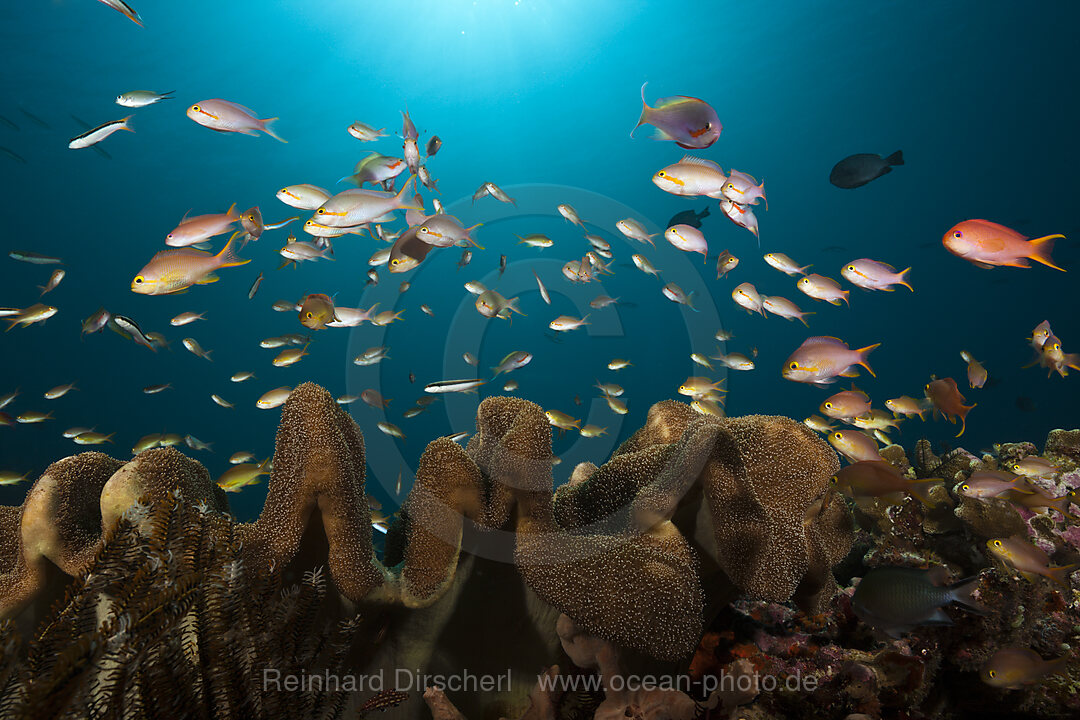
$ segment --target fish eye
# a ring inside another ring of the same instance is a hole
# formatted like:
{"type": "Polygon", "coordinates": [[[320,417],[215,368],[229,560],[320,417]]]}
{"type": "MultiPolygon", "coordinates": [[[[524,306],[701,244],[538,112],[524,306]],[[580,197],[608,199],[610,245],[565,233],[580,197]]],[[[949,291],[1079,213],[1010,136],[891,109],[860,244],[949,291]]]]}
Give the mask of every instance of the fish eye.
{"type": "Polygon", "coordinates": [[[423,226],[420,228],[420,232],[428,233],[428,229],[427,226],[423,226]]]}
{"type": "Polygon", "coordinates": [[[995,670],[990,670],[988,671],[988,675],[991,679],[992,678],[996,677],[996,673],[997,674],[995,670]]]}
{"type": "Polygon", "coordinates": [[[838,440],[844,439],[843,438],[843,433],[838,431],[833,434],[833,437],[838,440]]]}
{"type": "Polygon", "coordinates": [[[136,276],[133,281],[137,284],[140,284],[144,282],[144,277],[140,275],[141,276],[136,276]]]}
{"type": "Polygon", "coordinates": [[[847,270],[852,271],[854,271],[856,266],[850,265],[847,267],[847,270]]]}
{"type": "Polygon", "coordinates": [[[953,234],[954,238],[961,238],[962,236],[962,232],[960,231],[955,231],[953,234]]]}
{"type": "Polygon", "coordinates": [[[789,364],[789,368],[793,370],[798,369],[799,365],[798,365],[797,361],[794,361],[789,364]]]}
{"type": "Polygon", "coordinates": [[[658,173],[658,177],[666,177],[666,173],[663,171],[659,171],[658,173]]]}
{"type": "Polygon", "coordinates": [[[929,383],[924,386],[925,391],[930,389],[930,385],[929,383]]]}
{"type": "Polygon", "coordinates": [[[830,483],[834,485],[838,483],[839,480],[838,475],[832,475],[829,480],[830,483]]]}
{"type": "Polygon", "coordinates": [[[1000,547],[1002,544],[1000,540],[995,540],[994,539],[993,544],[995,547],[1000,547]]]}
{"type": "Polygon", "coordinates": [[[308,318],[312,318],[313,316],[312,312],[308,311],[306,314],[307,319],[308,318]]]}
{"type": "Polygon", "coordinates": [[[201,109],[199,105],[193,105],[192,108],[193,111],[199,112],[201,109]]]}
{"type": "Polygon", "coordinates": [[[396,266],[401,261],[397,258],[394,258],[390,260],[391,265],[396,266]]]}
{"type": "Polygon", "coordinates": [[[961,486],[961,491],[965,492],[970,489],[968,484],[965,484],[961,486]]]}
{"type": "Polygon", "coordinates": [[[706,130],[711,129],[712,126],[710,121],[705,124],[705,128],[706,130]]]}
{"type": "Polygon", "coordinates": [[[316,212],[316,213],[321,215],[326,213],[325,209],[320,207],[316,212]]]}

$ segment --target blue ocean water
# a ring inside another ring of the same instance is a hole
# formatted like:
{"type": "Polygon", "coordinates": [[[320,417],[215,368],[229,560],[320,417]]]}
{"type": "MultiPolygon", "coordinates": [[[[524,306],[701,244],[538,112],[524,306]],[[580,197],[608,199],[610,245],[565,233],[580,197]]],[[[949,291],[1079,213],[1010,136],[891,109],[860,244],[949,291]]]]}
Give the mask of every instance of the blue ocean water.
{"type": "MultiPolygon", "coordinates": [[[[714,353],[713,335],[721,326],[735,333],[725,351],[759,351],[754,372],[726,372],[727,413],[813,414],[829,391],[780,379],[780,364],[809,335],[837,335],[855,347],[881,343],[870,359],[877,375],[856,380],[878,406],[901,393],[920,397],[931,375],[955,377],[973,409],[963,438],[949,423],[906,421],[898,438],[909,449],[919,437],[976,451],[1001,441],[1042,440],[1050,428],[1076,426],[1077,381],[1028,368],[1030,330],[1047,318],[1068,351],[1080,347],[1073,275],[1046,268],[980,270],[944,250],[940,238],[956,221],[984,217],[1032,236],[1063,232],[1053,258],[1072,273],[1080,271],[1075,214],[1076,98],[1072,31],[1080,13],[1072,4],[1042,4],[1021,14],[1006,2],[909,3],[771,2],[750,3],[540,2],[136,2],[145,29],[93,0],[60,0],[0,7],[0,34],[6,66],[0,83],[0,144],[27,162],[0,153],[4,253],[17,249],[62,256],[68,277],[44,300],[60,309],[48,322],[3,334],[1,393],[21,388],[7,412],[53,411],[49,422],[0,428],[0,469],[39,474],[50,462],[83,449],[59,434],[75,424],[117,434],[105,451],[124,458],[139,437],[153,432],[189,433],[213,445],[213,452],[191,452],[216,476],[236,450],[270,456],[279,412],[255,408],[255,399],[273,387],[315,380],[337,395],[374,388],[393,400],[384,414],[359,402],[348,406],[368,440],[369,491],[392,505],[398,473],[407,485],[424,444],[440,435],[470,430],[477,400],[502,391],[502,377],[474,396],[448,396],[414,419],[400,417],[429,381],[478,375],[460,354],[477,354],[481,378],[513,349],[533,352],[533,363],[511,374],[522,397],[609,429],[602,438],[557,437],[557,482],[581,459],[599,462],[689,375],[723,376],[692,364],[689,352],[714,353]],[[443,200],[467,225],[484,221],[471,265],[458,272],[459,248],[434,251],[418,270],[365,287],[368,256],[384,245],[364,235],[335,241],[335,260],[277,270],[287,230],[271,231],[241,252],[252,263],[221,271],[221,281],[170,297],[135,296],[129,284],[183,215],[259,205],[268,223],[298,214],[273,197],[279,187],[303,182],[330,188],[370,150],[399,156],[400,137],[361,144],[344,131],[356,119],[397,132],[406,106],[425,140],[438,133],[445,145],[429,164],[443,200]],[[725,129],[717,142],[699,155],[764,179],[770,208],[759,211],[761,242],[723,218],[714,200],[668,196],[649,179],[685,151],[631,130],[640,112],[639,86],[646,81],[648,99],[679,94],[702,97],[716,108],[725,129]],[[317,331],[308,357],[290,368],[274,368],[260,338],[304,331],[293,314],[272,312],[271,302],[319,292],[335,295],[338,305],[404,310],[403,320],[388,327],[317,331]],[[850,309],[812,301],[760,258],[780,251],[834,279],[847,260],[869,257],[912,269],[913,294],[852,291],[850,309]],[[625,242],[613,227],[623,210],[660,232],[677,211],[707,208],[708,263],[659,241],[655,250],[625,242]],[[185,117],[185,107],[210,97],[234,100],[278,121],[275,130],[290,142],[211,132],[185,117]],[[554,213],[558,202],[569,202],[615,249],[614,275],[583,287],[565,282],[559,268],[589,250],[580,231],[554,213]],[[907,164],[860,189],[841,190],[827,183],[832,164],[853,152],[888,153],[902,148],[907,164]],[[173,348],[155,354],[110,332],[80,338],[80,321],[101,306],[166,335],[173,348]],[[744,280],[814,311],[809,326],[747,314],[732,303],[730,289],[744,280]],[[526,317],[481,319],[462,284],[475,279],[521,300],[526,317]],[[84,127],[132,114],[135,134],[119,133],[102,144],[113,159],[66,146],[84,127]],[[112,103],[117,94],[135,89],[176,90],[176,99],[131,112],[112,103]],[[622,384],[630,414],[614,415],[592,387],[598,381],[622,384]],[[969,391],[960,350],[968,350],[987,367],[992,383],[969,391]],[[659,289],[668,280],[695,291],[696,314],[663,298],[659,289]],[[556,315],[589,313],[591,326],[556,336],[546,326],[556,315]],[[494,181],[518,200],[518,208],[470,196],[483,181],[494,181]],[[351,358],[374,345],[389,345],[390,361],[358,369],[351,358]],[[743,260],[730,277],[715,279],[715,253],[726,248],[743,260]],[[513,233],[547,232],[556,243],[544,252],[518,245],[513,233]],[[172,329],[167,320],[183,311],[207,311],[207,321],[172,329]],[[629,265],[643,251],[665,276],[660,282],[629,265]],[[79,389],[56,401],[41,398],[47,388],[74,381],[79,389]],[[213,352],[210,363],[181,348],[188,335],[213,352]],[[393,440],[375,429],[381,419],[400,425],[407,439],[393,440]],[[592,311],[587,301],[603,292],[624,304],[592,311]],[[531,275],[535,268],[555,297],[543,304],[531,275]],[[605,368],[614,356],[635,363],[617,374],[605,368]],[[166,381],[173,390],[144,396],[141,387],[166,381]],[[234,385],[228,377],[252,369],[257,379],[234,385]],[[266,277],[253,301],[246,294],[259,271],[266,277]],[[234,410],[214,405],[211,392],[237,404],[234,410]]],[[[52,268],[0,258],[0,306],[32,305],[52,268]]],[[[259,514],[266,484],[229,497],[240,519],[259,514]]],[[[26,484],[0,488],[0,504],[20,503],[26,484]]]]}

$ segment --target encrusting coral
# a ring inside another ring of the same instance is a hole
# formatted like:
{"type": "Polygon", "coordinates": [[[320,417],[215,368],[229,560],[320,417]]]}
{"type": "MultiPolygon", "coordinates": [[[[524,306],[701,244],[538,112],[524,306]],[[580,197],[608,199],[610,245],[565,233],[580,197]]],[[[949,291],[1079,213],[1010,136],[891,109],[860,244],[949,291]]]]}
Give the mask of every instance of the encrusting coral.
{"type": "MultiPolygon", "coordinates": [[[[558,663],[557,612],[596,640],[663,660],[690,659],[710,615],[735,595],[782,602],[791,599],[816,612],[837,588],[830,571],[851,545],[850,513],[827,483],[838,464],[832,449],[798,423],[781,417],[704,418],[679,402],[661,402],[650,410],[647,422],[603,465],[582,464],[570,483],[553,494],[551,429],[540,407],[516,398],[487,398],[477,410],[477,431],[464,449],[446,437],[430,442],[418,464],[416,480],[389,535],[384,560],[373,551],[365,482],[364,443],[358,427],[325,390],[308,382],[295,388],[282,410],[266,504],[256,522],[241,525],[229,519],[224,496],[200,465],[172,449],[148,450],[126,465],[92,452],[54,464],[80,481],[79,511],[54,512],[59,541],[41,544],[47,533],[35,529],[28,543],[11,537],[29,532],[26,507],[55,508],[37,500],[62,473],[52,468],[30,491],[20,526],[12,509],[0,509],[0,547],[8,576],[17,577],[35,557],[47,557],[76,579],[55,611],[77,622],[50,626],[57,637],[88,645],[45,676],[77,687],[64,695],[74,713],[98,701],[84,686],[88,662],[101,664],[101,644],[121,642],[144,626],[191,663],[152,670],[183,685],[175,696],[262,717],[273,700],[245,680],[232,684],[226,678],[251,675],[269,660],[266,647],[296,646],[302,632],[337,633],[327,624],[281,624],[267,593],[295,581],[301,595],[332,584],[341,599],[319,611],[344,620],[350,629],[329,664],[350,661],[356,670],[384,665],[403,649],[418,666],[437,665],[458,652],[438,644],[454,634],[460,613],[512,627],[514,611],[530,615],[518,625],[525,667],[558,663]],[[250,641],[229,650],[202,633],[210,625],[250,641]],[[111,593],[122,596],[104,623],[86,614],[111,593]],[[175,531],[151,519],[164,511],[182,520],[175,531]],[[130,563],[131,589],[125,594],[120,557],[130,563]],[[363,614],[363,631],[349,613],[363,614]],[[247,614],[238,605],[258,605],[247,614]]],[[[147,712],[143,671],[146,645],[108,658],[108,666],[123,668],[109,695],[110,709],[147,712]]],[[[8,618],[35,601],[35,588],[12,582],[0,588],[8,618]]],[[[519,717],[529,704],[528,686],[499,701],[507,717],[519,717]]],[[[19,684],[18,702],[40,696],[19,684]]],[[[17,661],[12,674],[30,683],[17,661]]]]}

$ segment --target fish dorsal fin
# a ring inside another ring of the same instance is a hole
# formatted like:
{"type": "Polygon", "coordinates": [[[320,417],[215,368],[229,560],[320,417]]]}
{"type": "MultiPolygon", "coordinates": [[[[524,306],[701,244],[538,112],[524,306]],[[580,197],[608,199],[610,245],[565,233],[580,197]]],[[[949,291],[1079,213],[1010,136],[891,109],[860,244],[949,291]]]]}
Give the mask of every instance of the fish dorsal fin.
{"type": "Polygon", "coordinates": [[[221,100],[220,102],[226,104],[242,111],[248,114],[253,118],[257,119],[257,115],[254,111],[247,107],[233,101],[221,100]]]}
{"type": "Polygon", "coordinates": [[[803,344],[804,346],[821,345],[846,345],[841,339],[831,336],[815,336],[806,339],[803,344]]]}
{"type": "Polygon", "coordinates": [[[670,107],[695,100],[696,99],[685,96],[669,96],[671,97],[660,98],[656,100],[653,107],[656,109],[662,109],[670,107]]]}
{"type": "Polygon", "coordinates": [[[686,154],[679,162],[679,164],[696,165],[713,169],[722,174],[724,174],[720,166],[713,161],[686,154]]]}

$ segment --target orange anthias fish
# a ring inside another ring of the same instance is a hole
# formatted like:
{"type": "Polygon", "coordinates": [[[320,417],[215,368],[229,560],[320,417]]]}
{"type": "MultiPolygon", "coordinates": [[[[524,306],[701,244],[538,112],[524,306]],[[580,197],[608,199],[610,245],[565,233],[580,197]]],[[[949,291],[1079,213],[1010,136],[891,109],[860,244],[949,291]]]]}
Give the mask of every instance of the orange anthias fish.
{"type": "Polygon", "coordinates": [[[962,405],[965,399],[959,391],[955,380],[951,377],[936,379],[925,385],[924,389],[926,396],[932,403],[935,410],[935,414],[940,413],[945,415],[954,424],[957,416],[961,419],[962,429],[955,437],[961,437],[966,429],[966,415],[976,404],[969,406],[962,405]]]}
{"type": "Polygon", "coordinates": [[[980,677],[984,683],[996,687],[1011,689],[1017,689],[1036,684],[1049,675],[1066,671],[1066,656],[1050,660],[1046,660],[1029,648],[1009,647],[1000,649],[994,653],[980,669],[980,677]]]}
{"type": "Polygon", "coordinates": [[[1030,240],[1025,236],[1005,226],[982,219],[974,219],[961,222],[951,228],[943,237],[943,244],[948,251],[980,267],[988,269],[999,266],[1030,268],[1029,259],[1058,270],[1065,270],[1055,265],[1050,257],[1055,239],[1066,237],[1060,234],[1048,235],[1030,240]]]}

